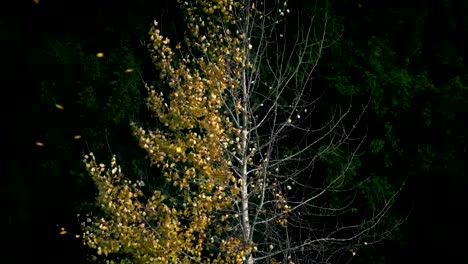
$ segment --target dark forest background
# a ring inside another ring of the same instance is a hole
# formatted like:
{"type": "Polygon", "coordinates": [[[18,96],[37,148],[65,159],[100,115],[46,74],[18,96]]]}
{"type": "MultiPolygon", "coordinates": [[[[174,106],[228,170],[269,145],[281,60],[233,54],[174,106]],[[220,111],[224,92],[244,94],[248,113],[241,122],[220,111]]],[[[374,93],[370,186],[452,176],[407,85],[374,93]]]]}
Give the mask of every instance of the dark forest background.
{"type": "MultiPolygon", "coordinates": [[[[1,100],[3,126],[1,132],[3,155],[1,168],[2,234],[5,263],[21,263],[30,258],[46,263],[83,263],[86,250],[73,235],[80,230],[76,215],[93,207],[94,187],[81,162],[83,154],[91,150],[105,160],[116,153],[128,174],[149,178],[152,173],[144,154],[133,137],[129,122],[136,121],[144,124],[151,122],[145,106],[145,89],[142,81],[157,82],[157,76],[144,43],[153,19],[158,20],[164,33],[174,40],[181,39],[182,19],[175,0],[143,1],[88,0],[82,1],[39,0],[14,3],[3,10],[0,22],[2,49],[1,59],[3,78],[1,100]],[[60,236],[60,227],[66,227],[69,233],[60,236]]],[[[380,244],[360,250],[350,263],[468,263],[466,251],[467,224],[468,156],[468,65],[466,52],[468,21],[468,1],[446,0],[423,1],[331,0],[326,7],[333,36],[342,36],[326,50],[316,72],[313,87],[325,92],[320,106],[324,109],[338,103],[369,104],[361,126],[365,140],[356,173],[367,175],[380,186],[397,187],[406,182],[391,213],[390,218],[406,219],[394,235],[380,244]]],[[[289,1],[290,10],[302,10],[305,15],[325,11],[310,0],[289,1]]],[[[387,190],[374,190],[379,194],[387,190]]]]}

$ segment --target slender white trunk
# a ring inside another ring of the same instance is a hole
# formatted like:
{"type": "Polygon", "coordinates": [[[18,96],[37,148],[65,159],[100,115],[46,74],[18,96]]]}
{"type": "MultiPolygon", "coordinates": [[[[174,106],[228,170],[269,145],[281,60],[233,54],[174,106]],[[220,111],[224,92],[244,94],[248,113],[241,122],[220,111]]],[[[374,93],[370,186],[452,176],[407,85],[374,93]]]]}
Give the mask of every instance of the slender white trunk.
{"type": "MultiPolygon", "coordinates": [[[[249,200],[248,177],[248,164],[249,160],[248,143],[249,139],[248,135],[249,123],[249,119],[248,96],[248,87],[247,78],[245,69],[242,74],[242,100],[241,104],[242,108],[241,135],[240,145],[241,159],[241,177],[242,181],[241,190],[241,212],[244,242],[250,244],[251,236],[251,228],[249,216],[249,200]]],[[[246,264],[253,264],[253,258],[250,250],[245,257],[247,257],[246,264]]],[[[248,61],[248,58],[244,58],[245,61],[248,61]]]]}

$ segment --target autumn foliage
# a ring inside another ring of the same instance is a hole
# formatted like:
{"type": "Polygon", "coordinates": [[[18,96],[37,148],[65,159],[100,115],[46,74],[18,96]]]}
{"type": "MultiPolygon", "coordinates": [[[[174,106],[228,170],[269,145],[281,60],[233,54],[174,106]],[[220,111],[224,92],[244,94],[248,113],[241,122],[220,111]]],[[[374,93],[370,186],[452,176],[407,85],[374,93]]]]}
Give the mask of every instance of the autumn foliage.
{"type": "Polygon", "coordinates": [[[230,0],[221,1],[198,1],[194,4],[181,4],[185,12],[188,30],[184,42],[171,45],[170,40],[162,36],[156,21],[151,30],[149,47],[153,61],[160,73],[160,78],[167,83],[169,91],[165,94],[154,87],[148,87],[148,106],[160,125],[160,129],[147,131],[143,128],[135,126],[135,134],[139,139],[140,144],[147,152],[152,164],[159,168],[165,178],[174,188],[174,193],[165,194],[159,190],[152,191],[149,195],[143,192],[144,182],[133,182],[124,176],[114,156],[108,169],[104,164],[98,164],[92,153],[85,158],[86,165],[99,191],[98,202],[103,212],[103,218],[89,218],[83,222],[85,244],[97,250],[97,255],[114,255],[115,262],[150,263],[242,263],[251,245],[232,230],[232,222],[236,216],[233,212],[233,202],[239,195],[239,188],[230,167],[231,163],[226,157],[226,149],[233,143],[232,139],[237,133],[228,118],[220,113],[226,103],[223,96],[227,88],[237,88],[242,67],[242,41],[236,35],[229,33],[229,27],[235,22],[233,11],[238,4],[230,0]]]}
{"type": "Polygon", "coordinates": [[[85,158],[86,165],[99,191],[97,201],[101,209],[100,216],[88,217],[83,221],[83,240],[108,262],[151,263],[298,263],[307,259],[329,263],[331,258],[345,252],[355,254],[355,248],[379,242],[388,230],[377,228],[393,202],[394,196],[384,200],[363,218],[350,217],[357,207],[353,207],[356,187],[350,187],[357,149],[349,151],[353,133],[364,111],[348,124],[351,106],[345,111],[336,111],[325,121],[313,111],[319,98],[312,97],[310,82],[323,50],[327,46],[327,13],[316,31],[311,21],[305,29],[286,39],[286,15],[290,13],[287,1],[272,1],[264,4],[258,1],[210,0],[178,1],[185,15],[186,29],[183,43],[173,43],[162,35],[156,20],[149,33],[149,50],[163,86],[145,85],[148,91],[147,104],[155,119],[155,130],[132,124],[134,132],[151,163],[158,169],[168,188],[148,189],[142,181],[132,181],[124,176],[114,156],[109,168],[97,162],[92,153],[85,158]],[[335,157],[333,169],[324,175],[312,173],[317,161],[335,157]]]}

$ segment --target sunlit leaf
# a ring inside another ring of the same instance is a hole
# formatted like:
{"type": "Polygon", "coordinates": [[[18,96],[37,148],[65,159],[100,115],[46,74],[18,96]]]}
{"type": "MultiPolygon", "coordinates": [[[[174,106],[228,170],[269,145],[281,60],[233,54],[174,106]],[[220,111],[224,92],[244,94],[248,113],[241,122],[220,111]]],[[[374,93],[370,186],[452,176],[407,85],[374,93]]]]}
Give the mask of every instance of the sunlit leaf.
{"type": "Polygon", "coordinates": [[[98,53],[97,52],[96,57],[100,58],[104,57],[104,53],[98,53]]]}
{"type": "Polygon", "coordinates": [[[74,139],[80,139],[81,137],[81,135],[76,135],[75,134],[74,139]]]}
{"type": "Polygon", "coordinates": [[[126,73],[130,73],[134,71],[134,69],[132,68],[128,68],[130,69],[126,69],[125,72],[126,73]]]}
{"type": "Polygon", "coordinates": [[[35,143],[37,146],[42,147],[45,145],[43,143],[38,141],[38,142],[35,143]]]}
{"type": "Polygon", "coordinates": [[[64,110],[64,107],[63,106],[59,104],[55,104],[55,107],[61,110],[64,110]]]}

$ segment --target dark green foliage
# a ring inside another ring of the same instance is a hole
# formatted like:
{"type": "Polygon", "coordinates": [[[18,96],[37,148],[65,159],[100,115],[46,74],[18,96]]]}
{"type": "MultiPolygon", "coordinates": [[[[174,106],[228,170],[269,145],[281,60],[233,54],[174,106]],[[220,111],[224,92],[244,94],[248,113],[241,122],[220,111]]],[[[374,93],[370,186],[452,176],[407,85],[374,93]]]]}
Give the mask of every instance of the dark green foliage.
{"type": "MultiPolygon", "coordinates": [[[[456,190],[452,184],[467,187],[466,172],[466,137],[468,130],[466,101],[468,97],[466,55],[460,33],[465,32],[468,25],[461,15],[467,6],[458,2],[441,1],[430,4],[418,3],[382,3],[378,1],[350,2],[340,2],[333,5],[345,28],[344,34],[339,43],[330,49],[324,60],[324,66],[319,68],[321,78],[333,91],[344,97],[352,97],[354,102],[364,102],[370,99],[365,118],[368,130],[363,148],[364,152],[359,158],[363,165],[358,170],[358,174],[371,176],[363,185],[371,206],[373,197],[394,192],[405,179],[408,183],[394,214],[404,217],[410,212],[422,222],[422,215],[431,215],[422,211],[431,208],[431,204],[444,204],[450,207],[460,206],[460,202],[448,199],[448,193],[456,190]]],[[[430,233],[434,228],[427,224],[421,224],[411,232],[430,233]]],[[[401,232],[395,239],[403,244],[414,237],[401,232]]],[[[437,238],[424,241],[428,247],[437,248],[437,238]]],[[[459,221],[449,217],[442,221],[446,224],[459,221]]],[[[457,191],[452,196],[461,197],[461,191],[457,191]]],[[[437,210],[429,209],[435,214],[441,214],[437,210]]],[[[434,223],[433,219],[425,219],[434,223]]],[[[412,225],[412,220],[406,225],[412,225]]]]}

